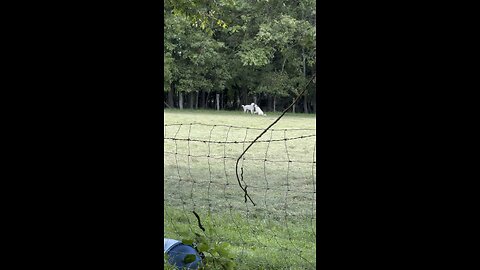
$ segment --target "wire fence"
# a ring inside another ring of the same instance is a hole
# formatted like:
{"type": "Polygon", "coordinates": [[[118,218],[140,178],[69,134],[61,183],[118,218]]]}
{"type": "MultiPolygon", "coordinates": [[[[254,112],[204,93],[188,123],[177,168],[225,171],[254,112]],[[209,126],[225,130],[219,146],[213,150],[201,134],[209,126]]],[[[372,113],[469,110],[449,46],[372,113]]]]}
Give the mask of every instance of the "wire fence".
{"type": "Polygon", "coordinates": [[[198,123],[164,125],[164,213],[165,237],[170,238],[181,237],[187,233],[199,233],[215,241],[229,242],[236,255],[237,265],[250,265],[254,262],[258,263],[258,268],[268,269],[280,264],[286,269],[316,269],[316,129],[269,129],[261,138],[257,136],[266,129],[235,126],[198,123]],[[237,161],[241,169],[241,187],[237,181],[237,161]],[[254,204],[246,201],[246,189],[249,196],[254,204]],[[248,152],[244,150],[254,142],[248,152]]]}

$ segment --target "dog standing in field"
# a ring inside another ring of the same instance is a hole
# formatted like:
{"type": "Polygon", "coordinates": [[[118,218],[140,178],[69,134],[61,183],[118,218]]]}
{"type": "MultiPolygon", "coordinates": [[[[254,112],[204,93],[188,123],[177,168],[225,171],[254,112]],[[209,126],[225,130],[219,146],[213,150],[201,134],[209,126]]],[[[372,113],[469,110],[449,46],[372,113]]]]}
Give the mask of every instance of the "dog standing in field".
{"type": "Polygon", "coordinates": [[[259,115],[266,116],[266,115],[261,109],[258,105],[254,104],[254,113],[258,114],[259,115]]]}
{"type": "Polygon", "coordinates": [[[247,110],[250,111],[253,115],[254,111],[255,105],[256,104],[252,103],[249,105],[241,105],[244,111],[244,114],[247,110]]]}

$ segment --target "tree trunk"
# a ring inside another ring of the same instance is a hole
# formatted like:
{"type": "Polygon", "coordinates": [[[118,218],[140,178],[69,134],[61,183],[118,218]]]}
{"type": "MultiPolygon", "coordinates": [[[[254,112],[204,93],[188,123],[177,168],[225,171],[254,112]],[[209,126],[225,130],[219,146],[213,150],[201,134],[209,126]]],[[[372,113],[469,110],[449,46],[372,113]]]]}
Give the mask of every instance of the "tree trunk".
{"type": "MultiPolygon", "coordinates": [[[[295,110],[296,104],[293,104],[292,108],[292,112],[295,113],[295,110]]],[[[295,100],[295,98],[293,98],[292,101],[293,103],[295,100]]]]}
{"type": "Polygon", "coordinates": [[[202,90],[201,93],[202,93],[201,96],[201,104],[202,108],[206,109],[205,108],[206,98],[205,91],[202,90]]]}
{"type": "Polygon", "coordinates": [[[242,105],[240,89],[236,88],[235,91],[235,96],[236,100],[235,101],[237,106],[236,107],[236,108],[240,108],[241,106],[239,105],[242,105]]]}
{"type": "Polygon", "coordinates": [[[220,94],[216,93],[216,108],[218,112],[220,109],[220,94]]]}
{"type": "MultiPolygon", "coordinates": [[[[305,48],[302,48],[303,72],[305,79],[306,77],[306,63],[305,48]]],[[[307,98],[308,90],[306,90],[304,97],[304,113],[308,113],[308,105],[307,98]]]]}
{"type": "Polygon", "coordinates": [[[257,104],[257,97],[255,94],[253,98],[254,102],[253,103],[257,104]]]}
{"type": "Polygon", "coordinates": [[[307,96],[305,94],[304,99],[304,113],[309,113],[308,106],[307,96]]]}
{"type": "Polygon", "coordinates": [[[206,99],[205,97],[204,104],[204,108],[207,109],[208,108],[209,98],[210,92],[207,92],[206,99]]]}
{"type": "Polygon", "coordinates": [[[314,113],[318,112],[316,110],[316,91],[314,91],[313,96],[312,107],[313,105],[313,113],[314,113]]]}
{"type": "Polygon", "coordinates": [[[224,111],[225,109],[225,95],[222,91],[221,98],[221,107],[224,111]]]}
{"type": "Polygon", "coordinates": [[[168,105],[173,108],[174,107],[174,103],[173,96],[174,89],[173,82],[170,86],[170,91],[168,91],[168,105]]]}
{"type": "Polygon", "coordinates": [[[194,93],[192,92],[190,93],[189,94],[189,105],[190,109],[193,109],[194,99],[194,93]]]}
{"type": "Polygon", "coordinates": [[[273,111],[276,112],[276,96],[273,96],[273,111]]]}
{"type": "Polygon", "coordinates": [[[200,92],[196,91],[196,98],[195,105],[195,109],[198,109],[199,99],[199,93],[200,92]]]}
{"type": "Polygon", "coordinates": [[[184,93],[180,92],[178,94],[178,107],[180,107],[180,110],[183,110],[183,94],[184,93]]]}

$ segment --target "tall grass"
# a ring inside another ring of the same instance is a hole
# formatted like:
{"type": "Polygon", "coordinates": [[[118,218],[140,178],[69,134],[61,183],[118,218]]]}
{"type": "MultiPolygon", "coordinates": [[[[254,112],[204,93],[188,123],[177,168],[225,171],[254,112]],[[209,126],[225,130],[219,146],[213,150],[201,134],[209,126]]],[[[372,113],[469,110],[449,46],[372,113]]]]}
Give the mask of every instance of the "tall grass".
{"type": "Polygon", "coordinates": [[[312,269],[316,267],[315,256],[316,233],[315,220],[316,209],[315,203],[316,195],[315,190],[316,176],[314,160],[316,135],[295,140],[298,136],[315,135],[315,115],[287,114],[273,127],[274,131],[265,133],[257,144],[252,146],[240,162],[245,183],[248,187],[248,192],[256,204],[245,203],[244,193],[238,185],[235,170],[236,159],[248,145],[245,141],[251,141],[263,131],[252,128],[265,128],[280,115],[267,112],[268,117],[246,114],[242,112],[171,110],[164,110],[165,138],[190,138],[190,141],[165,140],[164,169],[164,237],[176,239],[191,239],[196,233],[206,236],[210,241],[218,243],[227,242],[236,262],[235,269],[312,269]],[[201,230],[192,211],[198,213],[205,231],[201,230]],[[213,124],[217,126],[207,126],[189,123],[213,124]],[[185,125],[179,126],[168,126],[180,123],[185,125]],[[238,142],[236,143],[211,143],[216,142],[238,142]]]}

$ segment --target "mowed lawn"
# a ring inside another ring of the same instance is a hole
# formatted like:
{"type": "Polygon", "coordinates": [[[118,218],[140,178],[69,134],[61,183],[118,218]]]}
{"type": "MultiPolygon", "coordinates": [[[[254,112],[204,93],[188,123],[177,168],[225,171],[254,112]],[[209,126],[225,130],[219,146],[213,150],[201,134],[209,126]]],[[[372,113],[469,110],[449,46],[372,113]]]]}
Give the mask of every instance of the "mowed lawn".
{"type": "Polygon", "coordinates": [[[248,185],[247,190],[255,205],[249,201],[245,202],[245,195],[238,183],[236,172],[237,159],[246,147],[269,125],[281,114],[268,112],[266,117],[244,113],[242,111],[164,110],[164,197],[164,236],[168,238],[181,239],[191,239],[195,233],[204,235],[212,242],[224,242],[228,243],[236,261],[235,269],[314,269],[316,265],[315,251],[316,237],[316,167],[315,158],[316,144],[315,115],[287,114],[252,146],[238,163],[238,174],[243,175],[242,186],[248,185]],[[200,228],[198,222],[192,210],[199,214],[205,233],[200,228]]]}

